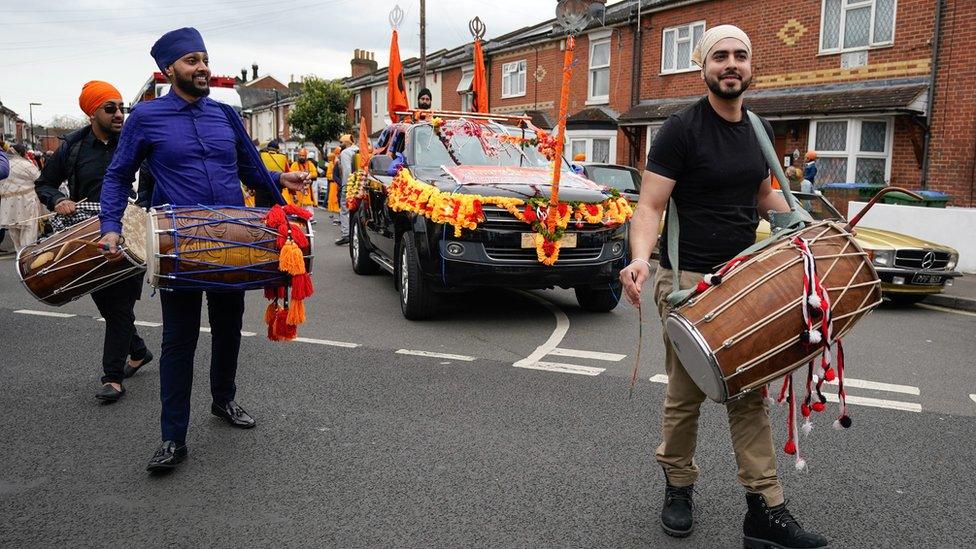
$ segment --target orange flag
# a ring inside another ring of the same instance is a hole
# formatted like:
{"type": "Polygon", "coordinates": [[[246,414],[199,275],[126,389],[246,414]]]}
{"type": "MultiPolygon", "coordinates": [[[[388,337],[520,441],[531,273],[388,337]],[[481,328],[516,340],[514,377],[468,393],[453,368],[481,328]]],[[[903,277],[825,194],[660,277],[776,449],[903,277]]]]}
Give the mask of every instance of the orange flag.
{"type": "Polygon", "coordinates": [[[372,151],[366,129],[365,117],[361,117],[359,137],[359,144],[360,166],[364,168],[368,169],[370,158],[372,154],[372,151]]]}
{"type": "Polygon", "coordinates": [[[482,49],[480,40],[474,40],[474,71],[472,83],[473,101],[474,112],[485,113],[489,113],[488,100],[488,88],[482,49]]]}
{"type": "Polygon", "coordinates": [[[405,111],[409,109],[404,80],[398,45],[398,32],[394,30],[392,36],[390,51],[390,59],[388,73],[388,112],[391,119],[394,123],[398,121],[397,111],[405,111]]]}

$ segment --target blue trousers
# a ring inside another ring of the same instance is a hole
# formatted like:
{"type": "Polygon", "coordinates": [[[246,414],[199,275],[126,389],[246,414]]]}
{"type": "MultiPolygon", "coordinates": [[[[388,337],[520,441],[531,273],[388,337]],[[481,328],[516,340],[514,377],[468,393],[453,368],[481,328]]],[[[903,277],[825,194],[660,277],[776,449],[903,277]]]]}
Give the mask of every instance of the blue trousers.
{"type": "MultiPolygon", "coordinates": [[[[190,414],[190,400],[193,376],[194,358],[200,330],[203,291],[164,291],[160,293],[162,307],[163,325],[160,366],[161,430],[162,440],[172,440],[180,444],[185,443],[190,414]]],[[[235,399],[236,389],[235,381],[241,337],[242,320],[244,309],[244,291],[227,292],[207,292],[207,305],[211,331],[211,349],[210,382],[213,401],[219,406],[235,399]]]]}

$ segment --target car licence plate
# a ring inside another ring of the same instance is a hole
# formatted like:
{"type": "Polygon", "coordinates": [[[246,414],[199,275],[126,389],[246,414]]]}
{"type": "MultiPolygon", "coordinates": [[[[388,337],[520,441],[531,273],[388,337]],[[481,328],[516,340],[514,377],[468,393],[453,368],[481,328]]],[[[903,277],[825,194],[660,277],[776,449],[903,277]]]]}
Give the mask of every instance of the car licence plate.
{"type": "Polygon", "coordinates": [[[912,279],[912,284],[923,285],[940,285],[943,281],[943,277],[939,275],[919,274],[915,274],[912,279]]]}
{"type": "MultiPolygon", "coordinates": [[[[575,248],[577,245],[577,234],[573,233],[568,233],[563,235],[563,236],[560,240],[561,247],[568,248],[575,248]]],[[[535,248],[535,237],[536,233],[522,233],[521,238],[521,248],[535,248]]]]}

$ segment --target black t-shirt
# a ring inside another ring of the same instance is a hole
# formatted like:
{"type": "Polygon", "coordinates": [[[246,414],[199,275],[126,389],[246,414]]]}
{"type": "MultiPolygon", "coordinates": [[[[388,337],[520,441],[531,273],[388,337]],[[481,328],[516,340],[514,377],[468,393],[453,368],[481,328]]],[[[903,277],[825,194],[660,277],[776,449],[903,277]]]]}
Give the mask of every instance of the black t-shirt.
{"type": "MultiPolygon", "coordinates": [[[[678,260],[680,269],[704,273],[710,272],[755,242],[758,222],[757,195],[760,184],[769,174],[769,169],[745,111],[740,122],[732,123],[720,117],[712,108],[706,97],[670,117],[659,130],[648,153],[647,170],[677,182],[671,195],[677,206],[680,231],[678,260]]],[[[661,264],[666,268],[672,268],[667,251],[667,231],[665,227],[661,250],[661,264]]],[[[773,132],[769,123],[763,120],[768,136],[773,140],[773,132]]]]}
{"type": "Polygon", "coordinates": [[[45,165],[40,177],[35,183],[37,193],[49,210],[53,210],[58,201],[65,198],[58,188],[64,180],[69,181],[69,198],[76,202],[86,198],[88,202],[99,202],[103,177],[111,161],[118,143],[118,136],[112,135],[107,143],[100,141],[89,129],[79,143],[70,139],[62,143],[45,165]],[[79,148],[71,166],[70,152],[75,145],[79,148]]]}

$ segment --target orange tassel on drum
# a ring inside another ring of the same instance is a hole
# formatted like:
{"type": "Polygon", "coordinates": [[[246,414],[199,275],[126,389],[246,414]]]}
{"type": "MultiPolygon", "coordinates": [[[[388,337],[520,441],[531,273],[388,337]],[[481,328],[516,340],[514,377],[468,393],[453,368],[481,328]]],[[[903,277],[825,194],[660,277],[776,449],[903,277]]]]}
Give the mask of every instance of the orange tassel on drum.
{"type": "Polygon", "coordinates": [[[290,304],[287,316],[287,324],[298,327],[297,326],[305,322],[305,310],[303,302],[299,300],[293,300],[290,304]]]}
{"type": "Polygon", "coordinates": [[[281,249],[279,259],[279,269],[292,275],[296,275],[305,273],[305,266],[303,252],[293,241],[289,240],[281,249]]]}

